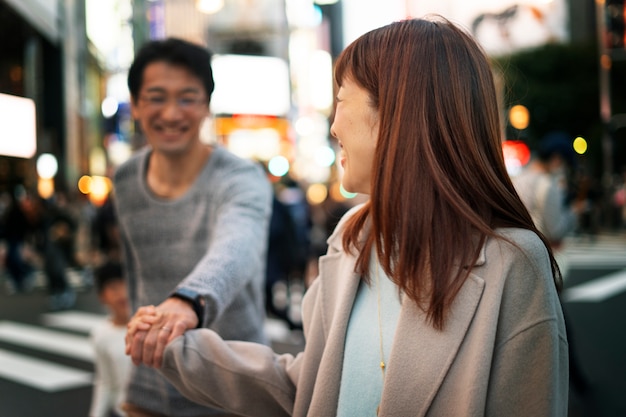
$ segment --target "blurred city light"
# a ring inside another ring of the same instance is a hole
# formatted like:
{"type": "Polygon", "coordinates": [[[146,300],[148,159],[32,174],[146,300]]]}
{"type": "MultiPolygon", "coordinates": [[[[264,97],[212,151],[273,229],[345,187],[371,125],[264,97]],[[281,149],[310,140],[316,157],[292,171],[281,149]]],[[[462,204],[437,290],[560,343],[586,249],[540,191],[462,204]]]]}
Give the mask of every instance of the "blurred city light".
{"type": "Polygon", "coordinates": [[[216,13],[222,9],[224,5],[224,0],[196,0],[196,6],[197,10],[203,13],[208,14],[212,14],[216,13]]]}
{"type": "Polygon", "coordinates": [[[306,193],[307,200],[309,204],[314,205],[321,204],[327,198],[328,194],[328,190],[325,185],[320,183],[316,183],[309,186],[306,193]]]}
{"type": "Polygon", "coordinates": [[[298,135],[302,136],[306,136],[312,134],[315,128],[315,121],[310,117],[305,116],[297,119],[294,125],[294,127],[298,135]]]}
{"type": "Polygon", "coordinates": [[[114,116],[117,112],[119,107],[119,103],[118,100],[112,97],[106,97],[102,102],[101,106],[101,110],[102,114],[105,118],[110,118],[114,116]]]}
{"type": "Polygon", "coordinates": [[[78,187],[79,191],[83,194],[89,194],[91,187],[92,179],[90,176],[84,175],[79,179],[78,183],[78,187]]]}
{"type": "Polygon", "coordinates": [[[291,110],[291,98],[289,68],[288,63],[283,59],[277,57],[233,55],[215,55],[212,60],[213,75],[215,80],[215,90],[212,95],[210,104],[211,110],[215,115],[232,114],[286,116],[291,110]]]}
{"type": "Polygon", "coordinates": [[[78,188],[81,193],[88,195],[90,202],[96,206],[101,206],[106,200],[112,188],[111,180],[107,177],[101,176],[89,176],[85,175],[80,178],[78,182],[78,188]]]}
{"type": "Polygon", "coordinates": [[[235,154],[243,158],[250,159],[255,159],[265,161],[269,160],[276,155],[280,153],[281,142],[281,138],[277,130],[269,128],[263,128],[259,129],[241,129],[233,130],[228,137],[227,144],[228,149],[235,154]]]}
{"type": "Polygon", "coordinates": [[[576,137],[573,143],[573,147],[575,151],[579,154],[583,154],[587,152],[588,146],[587,141],[582,137],[576,137]]]}
{"type": "Polygon", "coordinates": [[[527,129],[529,122],[529,118],[530,118],[528,109],[522,105],[515,105],[510,109],[509,114],[510,125],[519,130],[527,129]]]}
{"type": "Polygon", "coordinates": [[[35,102],[32,99],[0,93],[0,155],[4,155],[25,158],[31,158],[36,152],[37,137],[36,114],[35,102]]]}
{"type": "Polygon", "coordinates": [[[37,184],[37,191],[40,197],[44,199],[48,199],[54,195],[55,186],[54,188],[54,182],[52,178],[39,178],[37,184]]]}
{"type": "Polygon", "coordinates": [[[331,109],[333,102],[333,82],[332,77],[333,71],[331,55],[327,52],[322,50],[317,50],[311,54],[310,71],[310,80],[309,87],[311,90],[311,103],[317,110],[324,111],[331,109]]]}
{"type": "Polygon", "coordinates": [[[357,193],[353,193],[346,190],[345,189],[343,186],[343,184],[340,184],[340,192],[342,196],[348,199],[350,199],[354,198],[358,195],[357,193]]]}
{"type": "Polygon", "coordinates": [[[331,147],[327,146],[321,146],[316,149],[314,158],[316,162],[319,166],[326,167],[333,165],[335,161],[335,152],[331,147]]]}
{"type": "Polygon", "coordinates": [[[507,140],[502,143],[504,160],[508,173],[513,176],[519,174],[523,166],[529,162],[531,155],[530,150],[526,144],[522,141],[514,140],[507,140]]]}
{"type": "Polygon", "coordinates": [[[107,150],[109,159],[114,166],[118,166],[124,162],[129,159],[132,153],[132,149],[129,143],[124,142],[120,140],[112,140],[109,144],[107,150]]]}
{"type": "Polygon", "coordinates": [[[89,154],[89,163],[90,173],[93,175],[105,175],[106,171],[107,163],[106,154],[103,148],[99,147],[94,147],[89,154]]]}
{"type": "Polygon", "coordinates": [[[268,165],[268,171],[273,175],[277,177],[281,177],[287,174],[289,170],[290,165],[288,160],[284,157],[279,155],[274,157],[269,160],[268,165]]]}
{"type": "Polygon", "coordinates": [[[36,166],[37,172],[40,178],[45,179],[52,179],[57,174],[58,168],[58,163],[56,158],[53,154],[45,153],[40,155],[37,159],[36,166]]]}
{"type": "Polygon", "coordinates": [[[336,182],[331,185],[330,191],[330,197],[335,201],[341,202],[347,199],[352,199],[357,197],[358,193],[353,193],[346,191],[341,182],[336,182]]]}

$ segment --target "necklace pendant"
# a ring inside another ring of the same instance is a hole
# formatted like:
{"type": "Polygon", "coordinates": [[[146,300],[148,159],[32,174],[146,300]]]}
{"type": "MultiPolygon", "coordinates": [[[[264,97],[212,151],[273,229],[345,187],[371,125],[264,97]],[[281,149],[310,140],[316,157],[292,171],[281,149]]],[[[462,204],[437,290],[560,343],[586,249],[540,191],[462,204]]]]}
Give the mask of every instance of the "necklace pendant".
{"type": "Polygon", "coordinates": [[[384,372],[385,368],[385,364],[382,360],[380,363],[380,367],[384,372]]]}

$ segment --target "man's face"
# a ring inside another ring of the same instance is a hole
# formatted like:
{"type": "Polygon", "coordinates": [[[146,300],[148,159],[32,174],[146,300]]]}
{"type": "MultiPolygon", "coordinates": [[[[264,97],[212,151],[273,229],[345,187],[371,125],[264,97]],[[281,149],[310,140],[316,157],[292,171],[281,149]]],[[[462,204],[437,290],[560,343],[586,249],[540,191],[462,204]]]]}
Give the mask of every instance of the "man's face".
{"type": "Polygon", "coordinates": [[[184,67],[172,65],[164,62],[153,62],[144,69],[141,86],[137,97],[132,100],[131,105],[132,117],[138,121],[149,143],[155,151],[173,155],[185,153],[200,141],[200,130],[203,122],[208,114],[208,100],[201,80],[184,67]]]}

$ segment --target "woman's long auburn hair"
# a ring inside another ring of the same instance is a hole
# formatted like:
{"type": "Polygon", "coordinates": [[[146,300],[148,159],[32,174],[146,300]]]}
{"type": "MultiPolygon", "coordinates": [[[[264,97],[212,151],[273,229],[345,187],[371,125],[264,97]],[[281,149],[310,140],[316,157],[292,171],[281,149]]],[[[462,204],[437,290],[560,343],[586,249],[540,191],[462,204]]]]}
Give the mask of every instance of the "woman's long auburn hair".
{"type": "Polygon", "coordinates": [[[372,172],[371,199],[346,224],[343,242],[345,251],[358,250],[357,271],[369,282],[368,267],[373,245],[384,270],[406,295],[423,309],[434,328],[443,329],[447,312],[470,272],[470,268],[458,268],[474,264],[487,237],[500,237],[494,232],[496,227],[516,227],[531,230],[538,234],[549,252],[555,284],[560,290],[561,276],[548,242],[535,226],[529,213],[517,194],[506,170],[501,147],[501,129],[497,97],[491,66],[484,52],[469,35],[442,17],[399,21],[364,34],[345,49],[336,61],[335,80],[339,86],[346,76],[368,91],[373,104],[379,113],[379,134],[372,172]],[[371,228],[366,237],[363,232],[368,223],[371,228]]]}

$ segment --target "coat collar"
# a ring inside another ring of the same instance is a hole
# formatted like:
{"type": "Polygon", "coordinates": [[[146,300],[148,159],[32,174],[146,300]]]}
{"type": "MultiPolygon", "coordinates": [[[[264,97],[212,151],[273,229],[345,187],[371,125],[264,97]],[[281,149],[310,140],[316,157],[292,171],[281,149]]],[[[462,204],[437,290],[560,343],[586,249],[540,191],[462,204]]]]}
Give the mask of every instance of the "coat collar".
{"type": "Polygon", "coordinates": [[[440,331],[435,329],[426,320],[426,315],[415,303],[407,302],[403,304],[389,361],[381,406],[381,415],[401,415],[422,416],[426,414],[459,350],[469,328],[483,293],[484,281],[475,275],[470,275],[455,299],[444,329],[440,331]]]}
{"type": "MultiPolygon", "coordinates": [[[[402,415],[425,416],[464,339],[475,313],[484,289],[484,280],[471,273],[456,298],[443,331],[435,330],[427,320],[425,313],[414,303],[405,300],[400,315],[393,347],[390,355],[381,406],[381,415],[402,415]],[[407,385],[414,385],[413,390],[407,390],[407,385]]],[[[327,337],[325,353],[320,366],[318,375],[323,376],[324,383],[317,385],[311,405],[310,415],[332,415],[336,413],[346,331],[352,307],[360,279],[355,271],[356,257],[342,253],[341,239],[337,238],[329,241],[330,253],[320,259],[320,291],[319,298],[327,337]]],[[[485,264],[485,245],[483,247],[475,265],[485,264]]]]}

